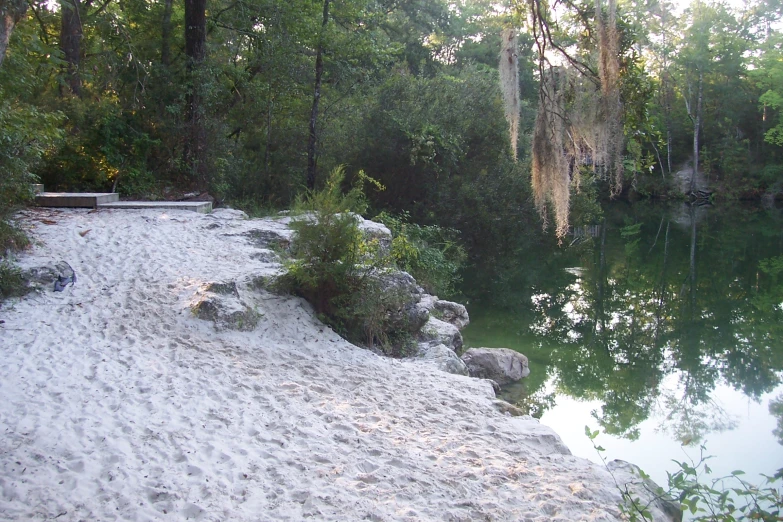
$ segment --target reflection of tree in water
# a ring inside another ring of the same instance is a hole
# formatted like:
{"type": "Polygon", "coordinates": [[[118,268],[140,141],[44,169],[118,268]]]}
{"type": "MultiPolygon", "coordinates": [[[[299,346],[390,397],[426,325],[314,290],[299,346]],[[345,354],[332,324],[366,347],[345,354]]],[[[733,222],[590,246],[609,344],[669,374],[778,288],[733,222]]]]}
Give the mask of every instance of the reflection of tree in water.
{"type": "Polygon", "coordinates": [[[721,405],[711,398],[707,390],[699,385],[694,385],[694,381],[690,374],[685,373],[680,376],[680,381],[676,387],[662,391],[659,407],[664,418],[658,430],[667,432],[684,445],[698,444],[703,441],[705,435],[718,432],[734,429],[738,423],[721,405]]]}
{"type": "Polygon", "coordinates": [[[657,216],[652,227],[645,227],[646,216],[628,219],[619,227],[609,218],[598,237],[581,242],[578,263],[583,268],[567,270],[573,276],[568,283],[533,296],[534,319],[529,327],[547,347],[558,390],[575,398],[600,400],[604,405],[593,415],[606,433],[633,439],[639,437],[639,424],[654,413],[663,413],[663,428],[681,440],[696,442],[708,433],[733,428],[735,424],[710,397],[716,383],[722,380],[754,399],[778,385],[783,367],[783,255],[783,241],[778,214],[772,217],[740,212],[727,216],[691,207],[672,218],[657,216]],[[679,375],[679,385],[668,390],[660,385],[668,375],[679,375]]]}

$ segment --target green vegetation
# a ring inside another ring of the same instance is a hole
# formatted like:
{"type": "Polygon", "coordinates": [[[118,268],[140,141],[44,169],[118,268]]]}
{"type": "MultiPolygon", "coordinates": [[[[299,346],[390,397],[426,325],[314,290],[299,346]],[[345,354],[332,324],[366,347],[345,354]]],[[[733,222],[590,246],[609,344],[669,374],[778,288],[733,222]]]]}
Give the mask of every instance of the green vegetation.
{"type": "Polygon", "coordinates": [[[16,297],[24,295],[27,291],[27,285],[21,274],[20,270],[10,263],[5,260],[0,260],[0,302],[10,297],[16,297]]]}
{"type": "MultiPolygon", "coordinates": [[[[643,470],[639,470],[638,482],[646,491],[648,499],[644,500],[627,484],[620,485],[615,476],[615,481],[623,499],[620,509],[630,521],[652,521],[651,507],[656,500],[661,499],[668,503],[678,505],[683,512],[689,513],[689,520],[697,522],[734,522],[738,520],[761,520],[767,522],[779,521],[783,512],[783,467],[772,476],[764,476],[764,484],[756,485],[744,479],[745,472],[737,469],[727,476],[713,477],[708,461],[714,457],[705,455],[706,447],[701,444],[699,458],[686,461],[674,461],[679,469],[674,473],[667,473],[667,486],[654,488],[649,476],[643,470]]],[[[603,454],[606,450],[596,443],[599,431],[591,431],[586,425],[585,432],[605,466],[607,462],[603,454]]]]}
{"type": "Polygon", "coordinates": [[[391,250],[391,256],[399,268],[411,274],[424,289],[431,294],[447,298],[455,294],[455,285],[461,281],[460,274],[466,258],[465,252],[458,240],[458,231],[451,229],[445,229],[434,225],[424,226],[411,223],[408,215],[404,213],[400,216],[394,216],[386,213],[382,213],[373,219],[389,227],[393,235],[391,250]]]}
{"type": "Polygon", "coordinates": [[[278,283],[279,288],[298,294],[310,302],[325,321],[351,340],[378,348],[390,355],[399,356],[405,354],[416,327],[407,309],[413,305],[410,292],[404,286],[393,284],[393,269],[414,267],[417,275],[445,289],[452,288],[458,276],[461,249],[449,239],[454,232],[433,227],[407,226],[403,219],[385,215],[387,221],[398,226],[391,246],[383,244],[384,238],[368,237],[359,227],[359,215],[368,208],[363,186],[368,183],[377,190],[384,189],[379,183],[360,172],[350,190],[343,192],[344,167],[337,167],[331,173],[323,189],[309,192],[297,200],[291,226],[295,233],[286,267],[287,272],[278,283]]]}
{"type": "Polygon", "coordinates": [[[415,0],[367,2],[225,0],[85,3],[2,0],[1,10],[10,17],[0,38],[0,115],[4,132],[0,161],[15,164],[0,190],[4,198],[23,203],[25,195],[19,192],[35,174],[49,189],[113,191],[159,199],[171,191],[207,190],[219,200],[260,212],[288,207],[306,190],[325,186],[325,173],[344,162],[349,181],[361,170],[381,182],[387,189],[367,196],[373,211],[406,216],[407,223],[457,230],[469,254],[522,230],[531,244],[543,241],[538,231],[547,222],[561,238],[590,204],[582,190],[586,175],[592,200],[629,193],[658,197],[676,194],[690,176],[674,174],[696,160],[718,198],[758,198],[783,192],[783,147],[779,138],[781,121],[779,3],[754,1],[735,11],[717,2],[697,1],[678,16],[667,2],[581,0],[558,12],[538,0],[497,5],[477,0],[458,5],[441,0],[423,4],[415,0]],[[549,61],[549,53],[561,54],[561,60],[549,61]]]}

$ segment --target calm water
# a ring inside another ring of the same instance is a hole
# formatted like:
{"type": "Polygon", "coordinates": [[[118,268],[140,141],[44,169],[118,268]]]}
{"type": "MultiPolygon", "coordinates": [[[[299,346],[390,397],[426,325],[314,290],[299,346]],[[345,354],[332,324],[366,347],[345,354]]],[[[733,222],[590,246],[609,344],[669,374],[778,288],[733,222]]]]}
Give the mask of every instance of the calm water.
{"type": "Polygon", "coordinates": [[[465,281],[471,324],[462,332],[467,346],[508,347],[528,355],[532,374],[520,385],[504,390],[505,397],[556,430],[575,454],[597,461],[598,457],[584,433],[585,426],[602,431],[598,441],[606,450],[605,456],[635,462],[661,484],[666,484],[666,472],[679,469],[670,461],[698,457],[701,443],[714,458],[708,462],[716,475],[742,469],[755,479],[758,473],[772,474],[783,465],[783,212],[779,209],[766,209],[615,204],[606,209],[602,225],[579,231],[560,247],[546,246],[518,253],[513,263],[494,263],[504,270],[473,269],[476,279],[465,281]]]}

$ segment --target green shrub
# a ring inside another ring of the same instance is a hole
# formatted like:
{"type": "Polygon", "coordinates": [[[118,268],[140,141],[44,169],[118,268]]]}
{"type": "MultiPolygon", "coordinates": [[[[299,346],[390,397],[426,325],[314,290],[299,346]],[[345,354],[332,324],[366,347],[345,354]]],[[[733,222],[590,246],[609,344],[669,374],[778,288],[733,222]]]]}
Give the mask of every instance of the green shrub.
{"type": "Polygon", "coordinates": [[[373,347],[377,344],[386,354],[400,355],[404,347],[404,338],[389,329],[389,310],[400,307],[400,297],[393,292],[383,292],[375,275],[392,263],[389,255],[383,252],[378,241],[365,239],[358,225],[357,213],[366,209],[363,184],[374,181],[360,173],[357,183],[345,194],[341,189],[345,174],[342,166],[332,171],[323,190],[310,192],[298,200],[291,226],[295,233],[290,252],[291,258],[285,262],[287,273],[280,280],[281,287],[305,298],[324,321],[350,340],[373,347]]]}
{"type": "Polygon", "coordinates": [[[13,213],[32,199],[33,195],[31,184],[39,182],[32,170],[50,150],[61,134],[58,126],[61,119],[59,113],[46,113],[34,107],[6,97],[4,91],[0,88],[0,178],[0,252],[4,252],[8,249],[17,249],[25,247],[28,242],[22,231],[15,227],[9,219],[13,213]]]}
{"type": "MultiPolygon", "coordinates": [[[[702,444],[698,460],[674,461],[680,469],[674,473],[667,472],[667,488],[658,487],[656,491],[648,490],[653,499],[663,499],[678,504],[681,510],[690,513],[689,520],[701,522],[734,522],[738,520],[747,520],[778,521],[783,520],[783,467],[772,476],[764,476],[766,482],[761,485],[752,484],[743,478],[745,472],[740,470],[733,471],[730,475],[716,478],[711,477],[711,470],[707,463],[712,457],[705,455],[706,448],[702,444]]],[[[652,521],[650,509],[652,501],[645,503],[629,489],[627,485],[622,487],[616,483],[623,499],[621,510],[629,521],[652,521]]],[[[602,453],[606,450],[595,442],[599,432],[591,430],[585,425],[585,432],[606,467],[606,460],[602,453]]],[[[645,484],[645,488],[650,489],[647,485],[650,477],[640,469],[640,478],[645,484]]]]}
{"type": "Polygon", "coordinates": [[[465,249],[457,242],[459,231],[434,225],[424,226],[409,222],[409,213],[404,212],[398,216],[382,213],[373,219],[386,225],[392,231],[393,237],[391,255],[398,267],[410,273],[429,293],[448,298],[454,294],[456,284],[460,282],[460,272],[466,259],[465,249]]]}
{"type": "Polygon", "coordinates": [[[10,297],[16,297],[24,295],[27,291],[27,285],[19,269],[6,260],[0,260],[0,302],[10,297]]]}

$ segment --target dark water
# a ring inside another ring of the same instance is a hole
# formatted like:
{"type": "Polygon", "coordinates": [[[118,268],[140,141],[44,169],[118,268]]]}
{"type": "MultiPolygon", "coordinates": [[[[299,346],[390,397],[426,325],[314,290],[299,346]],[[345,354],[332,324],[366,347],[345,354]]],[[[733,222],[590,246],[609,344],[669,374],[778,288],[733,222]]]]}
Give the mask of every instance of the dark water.
{"type": "Polygon", "coordinates": [[[601,225],[576,231],[560,248],[552,245],[518,251],[512,263],[495,263],[502,271],[475,267],[466,283],[471,324],[462,332],[467,346],[512,347],[530,358],[531,375],[519,385],[505,390],[505,399],[518,405],[557,430],[575,454],[597,460],[596,454],[584,433],[585,424],[602,432],[598,442],[607,449],[606,457],[633,461],[665,485],[666,472],[678,469],[670,460],[699,456],[699,446],[704,444],[716,474],[743,468],[750,475],[774,473],[783,463],[783,211],[770,209],[615,204],[605,209],[601,225]]]}

